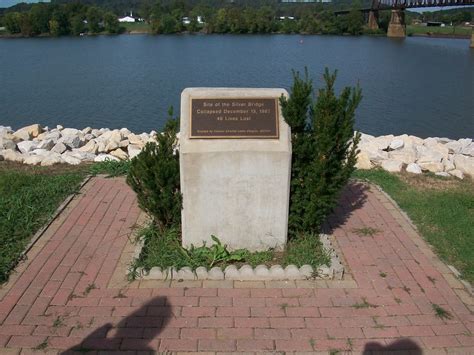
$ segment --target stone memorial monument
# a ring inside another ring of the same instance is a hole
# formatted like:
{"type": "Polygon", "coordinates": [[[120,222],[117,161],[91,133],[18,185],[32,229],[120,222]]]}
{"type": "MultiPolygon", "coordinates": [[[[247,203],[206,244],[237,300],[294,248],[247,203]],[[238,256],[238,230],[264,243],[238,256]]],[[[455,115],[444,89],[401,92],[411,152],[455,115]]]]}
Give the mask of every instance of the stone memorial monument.
{"type": "Polygon", "coordinates": [[[191,88],[183,90],[181,97],[180,162],[181,188],[183,199],[182,222],[182,240],[185,247],[192,245],[201,246],[205,241],[208,246],[212,244],[211,235],[216,236],[231,249],[245,248],[253,251],[271,248],[281,248],[286,244],[287,236],[291,163],[291,143],[290,130],[282,116],[278,99],[282,94],[287,95],[286,90],[280,89],[191,88]]]}

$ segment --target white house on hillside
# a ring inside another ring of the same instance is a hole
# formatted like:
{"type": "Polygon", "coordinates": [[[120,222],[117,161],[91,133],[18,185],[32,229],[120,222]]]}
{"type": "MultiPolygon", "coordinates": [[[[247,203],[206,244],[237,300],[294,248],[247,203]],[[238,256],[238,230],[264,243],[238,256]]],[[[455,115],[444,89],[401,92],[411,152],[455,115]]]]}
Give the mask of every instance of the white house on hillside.
{"type": "Polygon", "coordinates": [[[136,21],[134,17],[133,16],[132,12],[130,12],[130,16],[126,16],[118,19],[119,22],[125,22],[129,23],[134,22],[136,21]]]}

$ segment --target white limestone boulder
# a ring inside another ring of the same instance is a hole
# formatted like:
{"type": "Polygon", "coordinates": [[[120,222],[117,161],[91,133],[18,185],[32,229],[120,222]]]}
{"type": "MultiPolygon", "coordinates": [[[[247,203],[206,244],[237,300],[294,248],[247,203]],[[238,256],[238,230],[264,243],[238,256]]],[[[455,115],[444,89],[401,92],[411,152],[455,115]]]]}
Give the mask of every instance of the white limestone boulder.
{"type": "Polygon", "coordinates": [[[448,148],[450,154],[451,153],[457,154],[461,153],[462,148],[463,148],[462,144],[458,141],[452,141],[445,144],[445,147],[448,148]]]}
{"type": "Polygon", "coordinates": [[[79,151],[91,153],[96,154],[98,150],[98,144],[93,140],[91,140],[88,142],[83,146],[79,148],[79,151]]]}
{"type": "Polygon", "coordinates": [[[27,140],[27,141],[18,142],[17,147],[20,152],[25,154],[37,148],[38,144],[38,143],[31,141],[27,140]]]}
{"type": "Polygon", "coordinates": [[[387,152],[380,149],[378,147],[375,143],[371,142],[367,142],[369,143],[360,144],[359,147],[360,151],[368,155],[369,158],[371,162],[377,165],[378,165],[384,160],[388,159],[389,157],[387,152]]]}
{"type": "Polygon", "coordinates": [[[119,130],[122,135],[123,138],[129,137],[127,136],[132,133],[128,128],[122,128],[119,130]]]}
{"type": "Polygon", "coordinates": [[[395,139],[394,139],[390,142],[389,147],[392,150],[396,150],[401,149],[403,148],[405,143],[404,143],[403,139],[397,138],[395,139]]]}
{"type": "Polygon", "coordinates": [[[119,148],[120,146],[120,141],[113,140],[109,140],[105,148],[105,152],[110,152],[115,150],[119,148]]]}
{"type": "Polygon", "coordinates": [[[375,138],[372,142],[373,143],[377,146],[378,149],[382,150],[386,150],[390,145],[395,136],[392,135],[387,135],[383,136],[380,136],[375,138]]]}
{"type": "Polygon", "coordinates": [[[96,162],[113,161],[119,161],[121,160],[109,154],[100,154],[96,156],[94,160],[96,162]]]}
{"type": "Polygon", "coordinates": [[[87,127],[81,130],[81,132],[85,135],[90,134],[92,132],[92,128],[91,127],[87,127]]]}
{"type": "Polygon", "coordinates": [[[371,161],[368,154],[366,152],[362,151],[358,153],[356,167],[357,169],[368,170],[374,167],[374,165],[371,161]]]}
{"type": "Polygon", "coordinates": [[[418,164],[414,163],[411,163],[407,165],[406,170],[408,173],[417,174],[422,174],[422,170],[420,166],[418,164]]]}
{"type": "Polygon", "coordinates": [[[120,148],[110,152],[110,156],[111,155],[121,160],[127,160],[128,158],[128,154],[123,150],[120,148]]]}
{"type": "Polygon", "coordinates": [[[53,131],[55,132],[49,132],[45,134],[43,139],[50,140],[51,140],[55,143],[57,143],[60,138],[61,138],[62,134],[58,131],[53,131]]]}
{"type": "Polygon", "coordinates": [[[82,133],[79,129],[71,128],[64,128],[61,132],[62,135],[65,136],[79,136],[80,133],[82,133]]]}
{"type": "Polygon", "coordinates": [[[461,149],[461,153],[464,155],[467,155],[473,157],[474,155],[474,143],[470,143],[470,144],[466,146],[461,149]]]}
{"type": "Polygon", "coordinates": [[[51,150],[55,145],[55,144],[54,140],[50,139],[47,139],[40,141],[37,147],[38,149],[42,149],[51,150]]]}
{"type": "Polygon", "coordinates": [[[389,172],[401,172],[403,165],[403,164],[401,161],[397,160],[384,160],[381,165],[382,169],[383,169],[389,172]]]}
{"type": "Polygon", "coordinates": [[[447,158],[449,159],[445,159],[443,158],[442,162],[444,166],[444,171],[446,171],[448,172],[455,169],[455,167],[454,162],[453,162],[451,157],[447,158]]]}
{"type": "Polygon", "coordinates": [[[41,166],[51,166],[57,164],[63,163],[64,161],[61,156],[61,155],[54,153],[55,154],[50,154],[43,156],[42,157],[41,166]]]}
{"type": "Polygon", "coordinates": [[[63,135],[61,139],[59,141],[68,147],[72,149],[78,148],[82,146],[83,145],[83,141],[79,135],[63,135]]]}
{"type": "Polygon", "coordinates": [[[43,159],[43,157],[38,155],[30,155],[24,159],[23,163],[29,165],[40,165],[43,159]]]}
{"type": "Polygon", "coordinates": [[[423,171],[427,171],[435,173],[444,171],[444,167],[443,163],[439,162],[418,162],[418,164],[421,168],[423,171]]]}
{"type": "Polygon", "coordinates": [[[75,149],[71,151],[67,152],[70,156],[74,157],[82,161],[88,161],[93,162],[96,157],[96,155],[94,153],[81,151],[80,148],[79,149],[75,149]]]}
{"type": "Polygon", "coordinates": [[[26,126],[14,132],[13,135],[17,137],[22,140],[29,140],[38,136],[43,131],[41,126],[38,124],[34,124],[32,125],[26,126]]]}
{"type": "Polygon", "coordinates": [[[66,163],[72,165],[78,165],[81,163],[81,159],[78,158],[70,154],[70,152],[66,152],[61,155],[62,160],[66,163]]]}
{"type": "Polygon", "coordinates": [[[137,156],[141,152],[141,148],[138,146],[132,145],[130,145],[127,147],[129,158],[132,159],[137,156]]]}
{"type": "MultiPolygon", "coordinates": [[[[441,161],[444,157],[441,153],[425,146],[416,146],[417,153],[418,157],[416,162],[419,164],[424,163],[440,163],[441,161]]],[[[448,154],[446,154],[445,158],[448,158],[448,154]]]]}
{"type": "Polygon", "coordinates": [[[140,136],[132,133],[128,135],[128,140],[130,145],[134,145],[136,146],[143,147],[144,145],[144,143],[140,136]]]}
{"type": "Polygon", "coordinates": [[[92,129],[91,134],[96,138],[97,138],[102,135],[102,132],[100,130],[96,129],[92,129]]]}
{"type": "Polygon", "coordinates": [[[463,178],[464,180],[464,174],[461,170],[457,169],[456,169],[449,171],[449,174],[457,178],[462,180],[463,178]]]}
{"type": "Polygon", "coordinates": [[[32,151],[31,150],[30,155],[34,155],[43,156],[51,154],[58,154],[55,152],[51,152],[45,149],[36,149],[32,151]]]}
{"type": "Polygon", "coordinates": [[[5,136],[5,135],[13,133],[13,131],[11,127],[9,126],[4,126],[0,125],[0,137],[5,136]]]}
{"type": "Polygon", "coordinates": [[[56,153],[61,154],[67,150],[67,149],[66,145],[61,142],[58,142],[51,150],[51,151],[56,153]]]}
{"type": "Polygon", "coordinates": [[[2,154],[5,160],[7,161],[18,162],[22,163],[24,159],[24,156],[20,153],[16,151],[11,149],[6,149],[8,150],[3,150],[3,152],[2,154]]]}
{"type": "Polygon", "coordinates": [[[16,148],[16,144],[12,139],[6,138],[10,136],[4,135],[6,136],[0,136],[0,149],[8,149],[15,150],[16,148]]]}
{"type": "Polygon", "coordinates": [[[413,163],[417,160],[417,154],[416,150],[412,147],[408,147],[402,149],[390,151],[388,154],[389,158],[393,160],[397,160],[403,162],[404,164],[408,164],[413,163]]]}
{"type": "Polygon", "coordinates": [[[457,169],[461,171],[465,174],[469,175],[474,178],[474,157],[470,157],[463,155],[459,154],[455,154],[454,157],[454,164],[456,168],[457,169]]]}

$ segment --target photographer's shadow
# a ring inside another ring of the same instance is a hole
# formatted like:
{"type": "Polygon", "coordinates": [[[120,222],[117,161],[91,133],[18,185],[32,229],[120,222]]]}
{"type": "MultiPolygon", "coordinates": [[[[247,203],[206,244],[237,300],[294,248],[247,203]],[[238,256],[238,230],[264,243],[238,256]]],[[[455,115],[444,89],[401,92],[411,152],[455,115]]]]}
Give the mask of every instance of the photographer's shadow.
{"type": "Polygon", "coordinates": [[[105,324],[96,329],[85,338],[80,343],[60,354],[68,354],[87,353],[88,351],[109,350],[123,351],[130,350],[138,350],[151,353],[155,353],[159,350],[151,344],[163,330],[171,318],[174,317],[171,306],[166,303],[167,297],[155,297],[148,301],[135,311],[121,320],[115,327],[110,323],[105,324]],[[130,339],[133,349],[129,349],[123,348],[123,339],[130,339]],[[133,329],[138,330],[135,335],[133,329]],[[111,337],[110,331],[114,332],[111,337]]]}
{"type": "Polygon", "coordinates": [[[421,347],[417,343],[412,340],[408,338],[400,338],[389,344],[385,346],[377,342],[370,342],[365,345],[364,349],[362,354],[366,355],[375,354],[396,354],[419,355],[423,354],[421,347]]]}

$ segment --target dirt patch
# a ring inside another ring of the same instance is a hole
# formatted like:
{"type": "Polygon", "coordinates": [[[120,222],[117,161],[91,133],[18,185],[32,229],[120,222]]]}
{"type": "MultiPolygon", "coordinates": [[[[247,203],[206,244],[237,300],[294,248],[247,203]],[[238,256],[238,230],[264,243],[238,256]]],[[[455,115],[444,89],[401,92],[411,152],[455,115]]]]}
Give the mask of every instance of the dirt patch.
{"type": "Polygon", "coordinates": [[[437,176],[433,174],[425,174],[415,175],[404,172],[399,174],[398,174],[401,180],[405,183],[419,190],[434,190],[459,189],[474,189],[474,184],[472,179],[467,176],[466,175],[464,180],[460,180],[454,177],[448,178],[437,176]]]}
{"type": "Polygon", "coordinates": [[[12,171],[21,172],[32,174],[56,175],[60,174],[81,173],[86,173],[89,169],[92,163],[83,163],[79,165],[60,164],[56,164],[51,166],[46,167],[26,165],[21,163],[5,161],[1,161],[0,164],[0,172],[12,171]]]}

